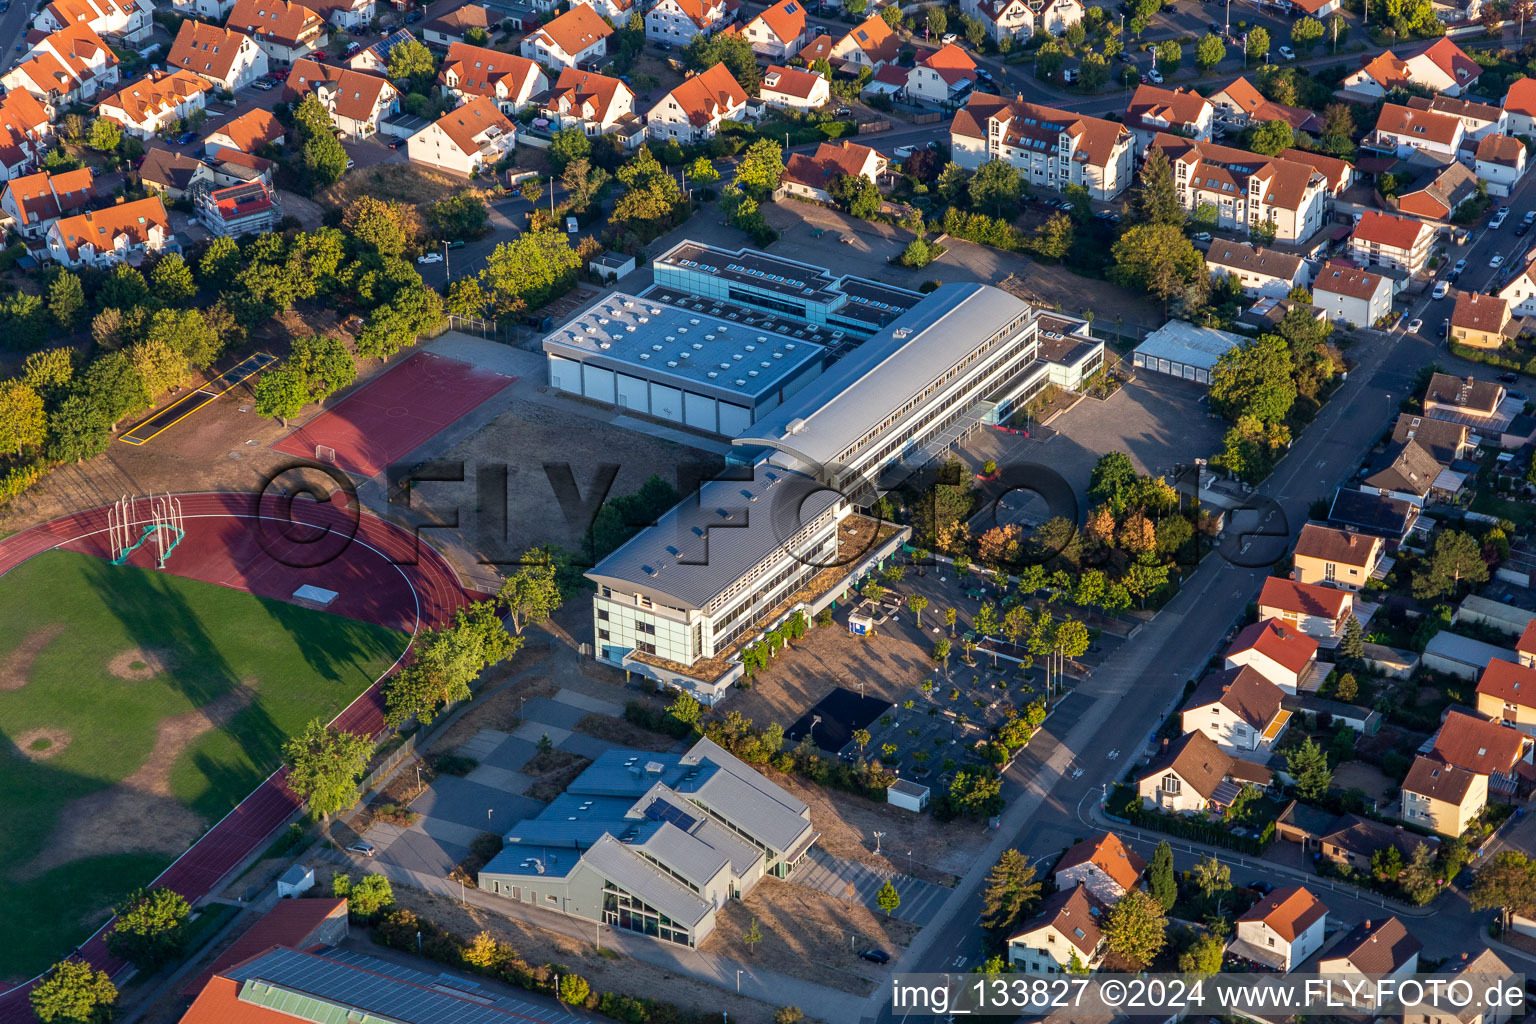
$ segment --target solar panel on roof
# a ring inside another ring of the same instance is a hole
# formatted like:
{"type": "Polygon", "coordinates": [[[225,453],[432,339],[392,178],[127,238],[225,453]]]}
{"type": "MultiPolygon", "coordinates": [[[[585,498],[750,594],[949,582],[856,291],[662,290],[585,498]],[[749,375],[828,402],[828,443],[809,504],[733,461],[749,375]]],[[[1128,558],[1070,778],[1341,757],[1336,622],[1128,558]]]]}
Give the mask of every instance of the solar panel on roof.
{"type": "Polygon", "coordinates": [[[686,832],[695,827],[697,820],[682,810],[663,800],[658,799],[652,801],[645,810],[645,815],[648,819],[652,820],[672,823],[686,832]]]}

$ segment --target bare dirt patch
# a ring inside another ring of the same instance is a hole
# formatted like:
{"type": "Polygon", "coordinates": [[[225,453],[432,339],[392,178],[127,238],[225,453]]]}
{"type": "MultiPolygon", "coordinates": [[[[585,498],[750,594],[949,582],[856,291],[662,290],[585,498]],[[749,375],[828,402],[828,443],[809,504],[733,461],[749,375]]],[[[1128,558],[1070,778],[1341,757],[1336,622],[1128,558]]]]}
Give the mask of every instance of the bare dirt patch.
{"type": "Polygon", "coordinates": [[[613,718],[606,715],[593,713],[578,721],[575,727],[576,731],[630,748],[658,752],[668,751],[679,742],[674,738],[636,725],[626,720],[613,718]]]}
{"type": "Polygon", "coordinates": [[[55,831],[40,855],[11,873],[20,881],[32,880],[59,866],[86,857],[125,852],[181,852],[206,826],[205,819],[173,798],[168,787],[171,769],[185,748],[202,734],[223,725],[255,698],[250,684],[243,684],[203,707],[161,720],[152,753],[134,773],[108,789],[74,800],[62,809],[55,831]]]}
{"type": "Polygon", "coordinates": [[[700,949],[759,967],[867,996],[889,969],[859,959],[855,952],[877,946],[895,955],[898,947],[907,947],[920,929],[915,925],[769,876],[763,879],[744,901],[732,900],[718,913],[716,929],[700,949]],[[753,950],[742,937],[755,917],[763,937],[753,950]],[[835,973],[835,983],[828,976],[828,971],[835,973]]]}
{"type": "Polygon", "coordinates": [[[174,652],[164,649],[150,649],[134,648],[119,654],[112,658],[108,665],[109,672],[117,678],[135,681],[149,679],[173,669],[176,663],[174,652]]]}
{"type": "MultiPolygon", "coordinates": [[[[534,965],[562,964],[588,980],[594,990],[626,993],[638,997],[662,1000],[681,1006],[727,1012],[732,1024],[771,1024],[774,1008],[675,971],[607,951],[599,955],[590,939],[577,940],[474,905],[464,906],[456,901],[402,885],[393,887],[397,904],[468,938],[486,930],[512,947],[524,961],[534,965]]],[[[367,945],[355,947],[367,953],[367,945]]]]}
{"type": "Polygon", "coordinates": [[[55,639],[65,631],[65,623],[52,623],[29,632],[17,646],[0,659],[0,692],[19,690],[28,682],[31,668],[37,656],[55,639]]]}
{"type": "Polygon", "coordinates": [[[69,746],[72,740],[70,734],[62,730],[42,728],[25,731],[19,734],[12,740],[19,754],[35,761],[43,761],[57,756],[69,746]]]}
{"type": "Polygon", "coordinates": [[[463,179],[408,164],[378,164],[348,176],[317,196],[322,204],[343,210],[359,197],[368,196],[385,201],[400,201],[412,206],[429,204],[467,190],[463,179]]]}
{"type": "Polygon", "coordinates": [[[592,762],[590,758],[567,751],[554,749],[539,752],[524,765],[521,771],[535,780],[523,794],[538,801],[550,802],[562,793],[592,762]]]}

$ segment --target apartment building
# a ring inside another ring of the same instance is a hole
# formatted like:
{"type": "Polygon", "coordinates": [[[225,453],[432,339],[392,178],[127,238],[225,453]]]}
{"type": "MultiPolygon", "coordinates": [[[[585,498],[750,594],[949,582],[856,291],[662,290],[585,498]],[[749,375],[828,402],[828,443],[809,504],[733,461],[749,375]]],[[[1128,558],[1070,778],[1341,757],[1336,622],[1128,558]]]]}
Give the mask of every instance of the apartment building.
{"type": "Polygon", "coordinates": [[[953,160],[971,171],[990,160],[1002,159],[1018,169],[1032,186],[1060,191],[1071,183],[1085,187],[1094,200],[1108,201],[1117,197],[1133,183],[1135,162],[1134,136],[1123,124],[984,93],[973,93],[966,106],[957,112],[950,128],[953,160]]]}
{"type": "Polygon", "coordinates": [[[1301,257],[1242,242],[1219,238],[1212,241],[1206,255],[1206,264],[1214,275],[1235,277],[1245,295],[1285,298],[1297,288],[1307,288],[1311,281],[1311,269],[1301,257]]]}
{"type": "Polygon", "coordinates": [[[1211,142],[1216,110],[1211,102],[1191,89],[1170,89],[1144,83],[1137,87],[1125,112],[1124,122],[1134,133],[1138,154],[1143,153],[1159,133],[1177,134],[1203,142],[1211,142]]]}
{"type": "Polygon", "coordinates": [[[1362,263],[1396,268],[1410,275],[1416,275],[1423,271],[1428,260],[1435,234],[1434,228],[1423,221],[1369,209],[1361,215],[1349,239],[1349,255],[1362,263]]]}
{"type": "Polygon", "coordinates": [[[475,97],[483,97],[494,103],[505,115],[515,115],[530,104],[535,96],[549,90],[549,80],[538,64],[529,58],[465,43],[455,43],[450,46],[436,79],[446,95],[451,96],[457,104],[462,104],[475,97]]]}
{"type": "Polygon", "coordinates": [[[1207,207],[1214,211],[1217,227],[1249,233],[1273,231],[1274,241],[1296,243],[1310,238],[1322,227],[1327,181],[1312,166],[1165,134],[1157,136],[1150,145],[1163,151],[1169,159],[1181,203],[1191,212],[1207,207]]]}

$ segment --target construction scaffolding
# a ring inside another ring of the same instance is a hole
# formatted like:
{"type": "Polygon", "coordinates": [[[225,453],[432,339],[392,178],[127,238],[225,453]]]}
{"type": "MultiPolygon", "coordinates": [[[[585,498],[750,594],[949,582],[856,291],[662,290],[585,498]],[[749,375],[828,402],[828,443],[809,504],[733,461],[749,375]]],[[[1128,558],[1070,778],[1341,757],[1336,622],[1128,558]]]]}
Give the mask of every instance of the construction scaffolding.
{"type": "Polygon", "coordinates": [[[168,558],[185,535],[180,499],[167,494],[162,495],[122,496],[109,511],[109,542],[113,565],[125,564],[134,551],[152,540],[158,568],[163,569],[168,558]]]}

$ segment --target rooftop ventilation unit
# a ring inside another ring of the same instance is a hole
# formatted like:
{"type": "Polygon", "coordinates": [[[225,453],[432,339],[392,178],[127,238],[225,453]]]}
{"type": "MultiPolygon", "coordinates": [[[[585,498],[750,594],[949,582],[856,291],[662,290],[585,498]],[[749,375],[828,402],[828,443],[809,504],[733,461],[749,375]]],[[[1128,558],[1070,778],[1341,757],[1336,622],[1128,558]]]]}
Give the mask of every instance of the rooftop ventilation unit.
{"type": "Polygon", "coordinates": [[[639,354],[639,358],[642,360],[649,360],[650,356],[650,353],[643,353],[645,352],[639,354]]]}
{"type": "Polygon", "coordinates": [[[701,321],[697,318],[690,318],[690,324],[695,325],[699,325],[701,321]]]}
{"type": "Polygon", "coordinates": [[[667,362],[667,366],[671,368],[675,368],[680,364],[675,360],[671,360],[667,362]]]}
{"type": "Polygon", "coordinates": [[[651,347],[652,351],[659,352],[663,350],[663,346],[660,344],[653,344],[651,347]]]}
{"type": "Polygon", "coordinates": [[[707,377],[710,379],[714,379],[718,377],[718,372],[714,370],[707,371],[707,377]]]}
{"type": "Polygon", "coordinates": [[[736,386],[740,387],[744,387],[747,383],[745,379],[741,378],[737,378],[734,382],[736,386]]]}
{"type": "Polygon", "coordinates": [[[749,344],[744,347],[746,352],[750,353],[755,351],[755,345],[749,344]]]}
{"type": "Polygon", "coordinates": [[[696,351],[702,350],[703,346],[701,343],[692,343],[692,349],[696,351]]]}
{"type": "Polygon", "coordinates": [[[607,350],[612,347],[611,342],[607,341],[603,341],[599,343],[599,348],[603,350],[607,350]]]}

